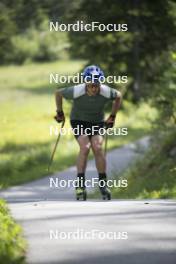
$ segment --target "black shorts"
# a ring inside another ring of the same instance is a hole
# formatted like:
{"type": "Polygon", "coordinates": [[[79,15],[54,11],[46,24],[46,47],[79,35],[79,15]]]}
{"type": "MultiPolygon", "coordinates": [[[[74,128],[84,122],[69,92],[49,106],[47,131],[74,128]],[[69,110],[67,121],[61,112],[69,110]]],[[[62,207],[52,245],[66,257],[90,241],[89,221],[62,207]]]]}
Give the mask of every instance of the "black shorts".
{"type": "Polygon", "coordinates": [[[72,129],[74,129],[73,132],[75,137],[77,138],[82,135],[86,135],[90,138],[95,135],[100,135],[104,136],[103,135],[104,122],[96,122],[96,123],[84,121],[78,120],[72,120],[70,121],[71,123],[72,129]]]}

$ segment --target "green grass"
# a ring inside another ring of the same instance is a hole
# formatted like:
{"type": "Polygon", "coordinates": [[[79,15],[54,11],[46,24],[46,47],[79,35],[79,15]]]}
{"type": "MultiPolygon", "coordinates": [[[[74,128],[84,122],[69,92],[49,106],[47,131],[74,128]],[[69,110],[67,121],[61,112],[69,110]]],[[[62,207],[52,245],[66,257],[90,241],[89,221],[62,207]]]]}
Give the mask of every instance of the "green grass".
{"type": "MultiPolygon", "coordinates": [[[[1,85],[0,90],[1,118],[0,129],[1,133],[0,142],[0,152],[1,156],[0,165],[0,187],[5,188],[9,186],[24,183],[41,177],[47,175],[46,169],[54,144],[56,140],[56,136],[50,136],[49,131],[50,126],[59,126],[53,119],[55,112],[55,103],[54,94],[56,85],[49,85],[49,74],[54,72],[61,74],[72,75],[81,69],[84,63],[83,61],[60,61],[56,62],[39,64],[32,64],[20,66],[14,66],[0,67],[0,81],[1,85]]],[[[156,112],[144,103],[136,107],[124,101],[123,108],[124,110],[119,112],[117,119],[116,127],[128,127],[129,132],[128,136],[121,136],[109,137],[108,147],[113,148],[118,147],[151,132],[151,121],[156,116],[156,112]]],[[[62,170],[71,165],[75,164],[78,147],[76,142],[73,136],[63,136],[60,142],[57,150],[52,168],[53,172],[62,170]]],[[[69,121],[69,115],[71,104],[64,100],[64,110],[67,116],[66,127],[70,126],[69,121]]]]}
{"type": "Polygon", "coordinates": [[[22,233],[21,227],[13,220],[8,210],[4,201],[0,200],[0,252],[0,263],[3,264],[23,264],[25,263],[25,259],[26,243],[23,238],[22,233]]]}
{"type": "Polygon", "coordinates": [[[176,153],[171,154],[176,146],[175,141],[176,135],[176,131],[169,131],[162,134],[154,140],[150,150],[146,153],[145,157],[138,161],[129,168],[121,175],[116,175],[115,178],[118,179],[128,179],[128,188],[116,188],[112,189],[113,197],[116,198],[136,198],[140,199],[145,198],[176,198],[176,153]]]}

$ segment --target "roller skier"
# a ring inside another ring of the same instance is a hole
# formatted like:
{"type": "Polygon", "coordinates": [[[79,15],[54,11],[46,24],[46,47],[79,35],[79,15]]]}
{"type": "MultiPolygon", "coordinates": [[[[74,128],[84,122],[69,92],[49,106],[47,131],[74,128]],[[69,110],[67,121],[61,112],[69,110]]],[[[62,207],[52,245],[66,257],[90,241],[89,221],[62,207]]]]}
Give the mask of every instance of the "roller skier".
{"type": "Polygon", "coordinates": [[[79,152],[77,160],[77,174],[78,186],[76,189],[76,196],[77,200],[81,199],[86,200],[87,196],[85,184],[85,176],[87,160],[90,149],[91,147],[95,158],[96,166],[99,178],[99,188],[103,199],[111,200],[111,193],[107,186],[106,163],[106,159],[102,148],[104,137],[99,133],[99,129],[106,127],[111,129],[114,125],[117,112],[120,107],[121,99],[121,93],[115,89],[101,83],[102,78],[104,78],[104,73],[98,66],[92,65],[85,68],[83,73],[84,83],[66,88],[58,89],[55,94],[57,111],[55,118],[57,122],[61,122],[66,121],[62,104],[63,97],[68,100],[72,100],[73,104],[70,116],[70,122],[73,129],[78,128],[83,128],[75,137],[79,145],[79,152]],[[106,104],[110,99],[112,102],[112,106],[111,113],[105,122],[104,120],[104,109],[106,104]],[[95,130],[92,128],[96,126],[95,130]]]}

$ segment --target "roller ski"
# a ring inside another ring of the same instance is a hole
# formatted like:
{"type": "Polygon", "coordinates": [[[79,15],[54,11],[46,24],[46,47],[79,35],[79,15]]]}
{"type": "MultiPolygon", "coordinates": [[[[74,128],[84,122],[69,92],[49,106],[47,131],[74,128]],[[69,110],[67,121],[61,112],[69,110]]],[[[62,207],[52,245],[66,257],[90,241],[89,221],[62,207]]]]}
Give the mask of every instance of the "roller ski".
{"type": "Polygon", "coordinates": [[[103,200],[111,200],[111,193],[109,189],[105,186],[106,187],[99,187],[102,197],[103,200]]]}
{"type": "Polygon", "coordinates": [[[77,188],[76,189],[76,200],[80,200],[85,201],[87,200],[87,193],[85,188],[81,188],[79,187],[77,188]]]}

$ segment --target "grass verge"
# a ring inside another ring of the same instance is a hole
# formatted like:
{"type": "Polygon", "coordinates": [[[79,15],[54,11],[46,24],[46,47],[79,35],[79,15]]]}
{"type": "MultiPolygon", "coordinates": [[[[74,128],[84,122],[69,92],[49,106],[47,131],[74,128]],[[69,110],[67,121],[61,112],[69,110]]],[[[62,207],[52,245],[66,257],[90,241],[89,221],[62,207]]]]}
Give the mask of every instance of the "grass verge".
{"type": "Polygon", "coordinates": [[[128,188],[116,188],[112,189],[112,194],[114,198],[139,198],[137,199],[146,198],[176,198],[176,143],[175,145],[176,132],[174,129],[173,131],[165,132],[155,139],[150,149],[143,158],[138,161],[120,175],[116,175],[115,179],[128,179],[128,188]]]}
{"type": "Polygon", "coordinates": [[[4,201],[0,199],[0,263],[3,264],[22,264],[26,263],[25,260],[26,243],[23,237],[22,236],[22,231],[20,226],[13,220],[7,207],[4,201]]]}

